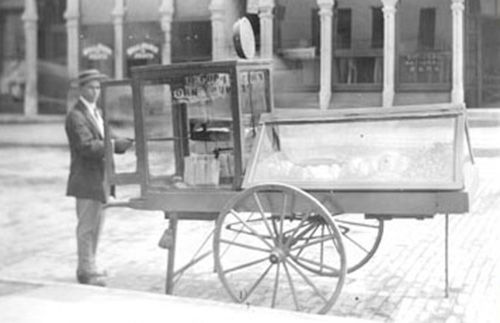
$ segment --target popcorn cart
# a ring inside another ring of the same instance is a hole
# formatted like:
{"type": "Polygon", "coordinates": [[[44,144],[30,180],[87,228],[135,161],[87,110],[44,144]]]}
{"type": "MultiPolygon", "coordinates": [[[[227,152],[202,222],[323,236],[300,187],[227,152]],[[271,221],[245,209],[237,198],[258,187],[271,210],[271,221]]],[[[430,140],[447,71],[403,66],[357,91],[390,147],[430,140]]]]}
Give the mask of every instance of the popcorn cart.
{"type": "Polygon", "coordinates": [[[107,172],[111,185],[140,184],[140,196],[115,204],[141,210],[163,211],[170,224],[160,242],[168,251],[166,293],[173,293],[177,226],[178,220],[197,220],[214,221],[213,252],[215,269],[225,289],[236,302],[311,312],[325,313],[332,307],[340,293],[347,273],[359,269],[374,255],[383,235],[383,220],[401,218],[431,218],[438,214],[446,214],[446,239],[448,239],[448,214],[462,214],[469,211],[469,197],[463,176],[467,153],[465,107],[452,104],[327,110],[299,109],[273,109],[270,61],[237,61],[179,64],[135,68],[130,81],[112,81],[104,84],[103,98],[105,110],[106,131],[135,139],[135,149],[124,155],[113,155],[109,135],[107,141],[107,172]]]}

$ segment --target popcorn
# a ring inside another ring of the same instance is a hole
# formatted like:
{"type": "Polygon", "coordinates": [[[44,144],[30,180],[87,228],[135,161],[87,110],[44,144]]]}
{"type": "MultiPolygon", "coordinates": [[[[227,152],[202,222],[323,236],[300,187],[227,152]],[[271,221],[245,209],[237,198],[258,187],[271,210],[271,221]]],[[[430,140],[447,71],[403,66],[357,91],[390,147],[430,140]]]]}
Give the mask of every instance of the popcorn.
{"type": "Polygon", "coordinates": [[[396,173],[400,174],[404,172],[408,168],[409,162],[408,158],[396,152],[389,152],[382,155],[377,158],[377,171],[384,173],[396,173]]]}
{"type": "Polygon", "coordinates": [[[369,158],[365,158],[355,157],[349,161],[347,167],[350,173],[355,177],[366,177],[373,174],[376,170],[376,166],[374,162],[370,159],[369,158]]]}

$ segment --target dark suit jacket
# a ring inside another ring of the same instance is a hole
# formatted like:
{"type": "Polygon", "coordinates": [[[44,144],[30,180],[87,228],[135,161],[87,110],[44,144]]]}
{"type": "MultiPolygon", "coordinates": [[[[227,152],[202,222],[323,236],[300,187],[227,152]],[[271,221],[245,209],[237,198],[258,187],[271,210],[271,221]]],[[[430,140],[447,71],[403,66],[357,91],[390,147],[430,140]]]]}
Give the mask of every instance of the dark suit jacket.
{"type": "Polygon", "coordinates": [[[105,179],[105,152],[104,139],[99,132],[98,127],[84,103],[79,99],[76,104],[68,111],[66,118],[65,128],[70,147],[71,159],[70,172],[67,184],[67,195],[79,198],[98,200],[105,203],[110,190],[105,179]]]}

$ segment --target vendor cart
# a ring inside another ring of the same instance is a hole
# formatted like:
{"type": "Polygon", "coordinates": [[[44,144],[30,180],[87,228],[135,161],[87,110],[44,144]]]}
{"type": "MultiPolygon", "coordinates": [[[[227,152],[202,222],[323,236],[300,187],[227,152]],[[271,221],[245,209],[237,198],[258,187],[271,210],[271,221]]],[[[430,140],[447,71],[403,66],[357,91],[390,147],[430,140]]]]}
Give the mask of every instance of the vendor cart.
{"type": "Polygon", "coordinates": [[[107,175],[112,185],[140,185],[140,195],[117,205],[142,210],[161,210],[170,224],[159,243],[168,249],[166,292],[173,293],[177,224],[179,220],[197,220],[214,221],[213,250],[215,268],[223,285],[233,300],[242,303],[320,313],[328,312],[339,296],[347,273],[359,269],[373,256],[382,238],[384,220],[399,218],[431,218],[438,214],[446,214],[446,252],[448,235],[448,214],[465,214],[469,209],[469,195],[465,188],[463,172],[467,154],[465,107],[452,104],[328,110],[298,109],[273,109],[270,62],[264,61],[238,61],[178,64],[135,68],[129,81],[112,81],[104,84],[103,99],[105,108],[107,160],[107,175]],[[134,149],[124,155],[112,155],[111,132],[136,140],[134,149]]]}

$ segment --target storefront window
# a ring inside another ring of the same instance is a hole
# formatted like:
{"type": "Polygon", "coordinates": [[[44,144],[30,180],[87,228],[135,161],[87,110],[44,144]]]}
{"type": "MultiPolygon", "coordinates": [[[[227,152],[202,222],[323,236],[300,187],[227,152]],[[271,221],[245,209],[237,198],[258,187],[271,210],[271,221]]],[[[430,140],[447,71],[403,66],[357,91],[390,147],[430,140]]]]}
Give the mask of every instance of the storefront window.
{"type": "Polygon", "coordinates": [[[17,10],[10,10],[0,11],[0,113],[23,113],[23,105],[25,82],[25,45],[23,25],[21,7],[17,10]]]}
{"type": "Polygon", "coordinates": [[[379,0],[338,0],[334,9],[333,30],[334,43],[333,54],[333,86],[337,89],[367,89],[380,90],[383,76],[383,47],[384,23],[382,9],[379,0]]]}
{"type": "Polygon", "coordinates": [[[200,61],[212,61],[212,33],[211,12],[209,8],[211,1],[187,0],[174,0],[174,19],[172,23],[172,41],[171,45],[172,51],[172,63],[200,61]]]}
{"type": "Polygon", "coordinates": [[[297,90],[302,91],[316,91],[319,87],[319,65],[320,27],[319,10],[316,0],[304,0],[300,1],[290,0],[280,0],[276,2],[274,12],[274,42],[275,46],[274,51],[276,55],[275,78],[275,90],[288,92],[297,90]]]}
{"type": "Polygon", "coordinates": [[[444,90],[450,87],[451,82],[452,46],[452,15],[449,0],[428,0],[415,2],[407,1],[401,3],[396,17],[400,20],[398,31],[399,32],[397,69],[398,83],[399,88],[404,90],[419,89],[430,87],[444,90]]]}
{"type": "Polygon", "coordinates": [[[347,49],[351,48],[352,30],[352,10],[349,8],[342,8],[337,11],[336,32],[336,40],[335,44],[337,49],[347,49]]]}
{"type": "Polygon", "coordinates": [[[210,61],[212,58],[212,32],[211,23],[208,19],[203,21],[174,21],[172,25],[172,62],[177,63],[181,62],[200,61],[210,61]]]}
{"type": "Polygon", "coordinates": [[[68,89],[67,68],[67,34],[64,16],[66,8],[66,1],[62,0],[37,0],[38,24],[38,85],[39,102],[38,111],[41,114],[61,114],[66,113],[67,107],[67,93],[68,89]]]}
{"type": "MultiPolygon", "coordinates": [[[[479,47],[477,51],[478,55],[468,59],[472,69],[477,71],[477,80],[470,82],[476,86],[475,90],[478,102],[475,106],[492,107],[496,107],[500,106],[500,9],[500,0],[481,0],[479,4],[472,2],[468,5],[472,6],[476,5],[476,10],[480,19],[477,28],[478,35],[473,39],[477,42],[474,44],[472,40],[469,42],[479,47]]],[[[474,48],[471,46],[469,52],[474,53],[474,48]]]]}
{"type": "Polygon", "coordinates": [[[163,35],[160,24],[159,22],[127,22],[125,26],[125,32],[126,38],[125,42],[126,68],[126,75],[130,77],[130,71],[134,66],[138,66],[154,64],[161,64],[161,45],[163,41],[163,35]]]}
{"type": "Polygon", "coordinates": [[[114,75],[114,35],[113,26],[110,24],[99,24],[97,25],[85,25],[81,27],[80,43],[81,45],[81,69],[87,69],[94,68],[98,69],[103,73],[111,77],[114,75]]]}

